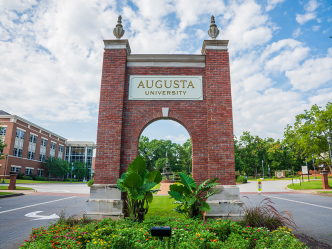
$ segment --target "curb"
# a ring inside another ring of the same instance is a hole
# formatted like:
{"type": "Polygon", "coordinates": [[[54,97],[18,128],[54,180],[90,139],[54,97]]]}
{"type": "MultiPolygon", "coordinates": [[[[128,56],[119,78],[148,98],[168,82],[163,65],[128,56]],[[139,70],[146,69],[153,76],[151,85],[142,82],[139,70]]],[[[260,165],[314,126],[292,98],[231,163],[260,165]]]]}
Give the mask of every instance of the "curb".
{"type": "Polygon", "coordinates": [[[19,193],[17,194],[3,195],[0,196],[0,198],[14,197],[17,196],[26,195],[22,193],[19,193]]]}

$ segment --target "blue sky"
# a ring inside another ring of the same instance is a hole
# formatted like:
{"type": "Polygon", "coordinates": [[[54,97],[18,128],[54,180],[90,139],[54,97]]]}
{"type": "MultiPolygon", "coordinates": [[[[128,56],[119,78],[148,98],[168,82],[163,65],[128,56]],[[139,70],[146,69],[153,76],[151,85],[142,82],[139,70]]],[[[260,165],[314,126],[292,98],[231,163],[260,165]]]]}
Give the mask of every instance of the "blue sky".
{"type": "MultiPolygon", "coordinates": [[[[123,38],[128,39],[133,54],[145,53],[160,54],[199,54],[204,39],[209,39],[207,33],[210,23],[210,16],[214,14],[220,33],[218,39],[229,39],[234,125],[234,132],[238,137],[244,130],[263,137],[282,138],[283,131],[287,124],[292,124],[296,115],[316,104],[323,106],[332,99],[332,38],[332,1],[314,0],[299,1],[295,0],[201,0],[146,0],[120,1],[94,0],[88,1],[70,0],[43,1],[27,0],[1,0],[0,5],[0,109],[18,115],[71,140],[83,140],[96,141],[98,110],[103,48],[103,39],[114,39],[112,31],[115,26],[118,14],[122,14],[125,33],[123,38]]],[[[148,126],[143,133],[151,138],[168,139],[180,143],[184,142],[189,136],[185,129],[173,121],[160,121],[148,126]]]]}

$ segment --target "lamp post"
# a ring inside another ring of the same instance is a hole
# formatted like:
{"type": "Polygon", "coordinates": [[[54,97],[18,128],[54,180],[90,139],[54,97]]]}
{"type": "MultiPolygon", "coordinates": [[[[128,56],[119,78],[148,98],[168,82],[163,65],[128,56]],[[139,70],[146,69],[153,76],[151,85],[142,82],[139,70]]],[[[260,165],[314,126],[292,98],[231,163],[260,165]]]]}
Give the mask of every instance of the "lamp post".
{"type": "Polygon", "coordinates": [[[263,176],[263,180],[264,178],[264,172],[263,159],[262,162],[262,166],[263,176]]]}
{"type": "Polygon", "coordinates": [[[74,167],[72,162],[71,174],[71,178],[70,183],[72,183],[72,175],[73,167],[74,167]]]}
{"type": "Polygon", "coordinates": [[[8,154],[6,154],[5,166],[4,175],[4,176],[2,184],[5,184],[5,180],[6,170],[7,162],[8,154]]]}
{"type": "Polygon", "coordinates": [[[314,154],[312,154],[313,163],[314,173],[315,175],[315,179],[317,179],[316,176],[315,166],[314,161],[314,154]]]}
{"type": "Polygon", "coordinates": [[[330,135],[327,139],[327,141],[329,145],[329,151],[330,155],[331,165],[332,167],[332,163],[331,150],[331,138],[330,135]]]}

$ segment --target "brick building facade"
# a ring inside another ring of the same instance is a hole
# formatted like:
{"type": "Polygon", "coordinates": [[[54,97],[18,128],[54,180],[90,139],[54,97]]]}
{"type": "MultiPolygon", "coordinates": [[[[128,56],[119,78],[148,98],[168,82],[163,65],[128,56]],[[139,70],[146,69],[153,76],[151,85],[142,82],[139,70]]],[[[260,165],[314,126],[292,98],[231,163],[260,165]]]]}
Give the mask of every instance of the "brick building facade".
{"type": "Polygon", "coordinates": [[[0,111],[0,125],[2,129],[0,133],[0,139],[3,139],[7,145],[3,150],[3,154],[7,155],[7,165],[5,159],[0,160],[0,175],[1,179],[5,173],[5,178],[9,178],[9,172],[14,171],[28,175],[33,175],[44,176],[44,170],[42,165],[46,158],[50,156],[57,157],[64,159],[65,153],[66,139],[58,135],[15,115],[11,115],[3,111],[0,111]]]}

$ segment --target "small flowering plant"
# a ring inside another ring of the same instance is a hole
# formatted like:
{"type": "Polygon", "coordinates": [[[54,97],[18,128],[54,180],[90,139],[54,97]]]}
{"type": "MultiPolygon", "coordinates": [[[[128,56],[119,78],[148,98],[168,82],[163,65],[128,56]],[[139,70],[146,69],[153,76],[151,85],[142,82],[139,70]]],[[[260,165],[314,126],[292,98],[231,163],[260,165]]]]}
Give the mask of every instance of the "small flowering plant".
{"type": "Polygon", "coordinates": [[[227,220],[210,220],[204,221],[195,219],[173,218],[159,218],[155,217],[146,219],[141,223],[134,222],[130,219],[125,219],[114,221],[111,219],[104,219],[100,221],[93,221],[88,224],[83,224],[79,223],[70,225],[63,222],[52,225],[47,228],[43,227],[33,229],[30,236],[21,247],[26,248],[85,248],[89,249],[102,248],[176,248],[182,249],[201,248],[287,248],[299,249],[297,248],[309,248],[296,239],[289,228],[285,227],[281,227],[271,232],[267,229],[263,227],[255,228],[249,226],[244,227],[238,223],[227,220]],[[157,237],[152,237],[150,231],[151,226],[171,226],[172,230],[171,238],[165,237],[162,243],[157,237]]]}

